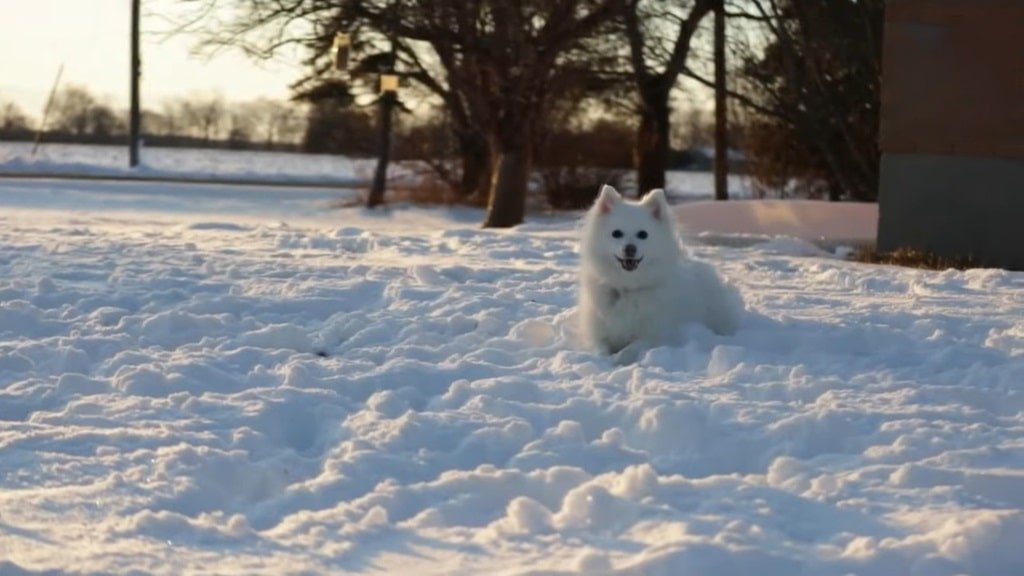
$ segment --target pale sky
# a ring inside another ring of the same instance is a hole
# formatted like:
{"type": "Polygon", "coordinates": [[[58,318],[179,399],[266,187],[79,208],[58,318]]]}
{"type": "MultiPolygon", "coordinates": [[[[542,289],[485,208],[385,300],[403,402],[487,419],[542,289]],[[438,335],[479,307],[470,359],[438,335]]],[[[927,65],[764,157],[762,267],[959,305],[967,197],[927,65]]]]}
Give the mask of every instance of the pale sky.
{"type": "MultiPolygon", "coordinates": [[[[117,106],[126,106],[129,98],[130,30],[131,0],[0,0],[0,101],[14,100],[31,116],[39,117],[60,63],[65,63],[62,84],[80,84],[117,106]]],[[[300,76],[303,70],[297,60],[286,61],[283,57],[269,63],[258,63],[237,52],[222,53],[210,59],[190,54],[197,38],[179,36],[164,40],[158,32],[168,30],[169,24],[152,13],[174,3],[166,0],[142,0],[142,98],[144,107],[157,108],[164,98],[198,92],[222,94],[227,100],[252,100],[260,97],[287,98],[289,84],[300,76]]]]}

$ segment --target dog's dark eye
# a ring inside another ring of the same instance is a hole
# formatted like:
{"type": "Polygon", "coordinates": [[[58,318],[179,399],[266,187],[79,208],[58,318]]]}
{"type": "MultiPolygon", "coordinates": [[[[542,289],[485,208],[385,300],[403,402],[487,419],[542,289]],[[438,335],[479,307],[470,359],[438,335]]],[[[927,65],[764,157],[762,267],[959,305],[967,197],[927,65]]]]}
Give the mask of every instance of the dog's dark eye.
{"type": "Polygon", "coordinates": [[[648,233],[644,230],[642,230],[637,233],[637,238],[643,240],[647,239],[648,235],[648,233]]]}
{"type": "Polygon", "coordinates": [[[624,234],[621,230],[614,230],[612,233],[612,237],[617,239],[622,238],[624,234]]]}

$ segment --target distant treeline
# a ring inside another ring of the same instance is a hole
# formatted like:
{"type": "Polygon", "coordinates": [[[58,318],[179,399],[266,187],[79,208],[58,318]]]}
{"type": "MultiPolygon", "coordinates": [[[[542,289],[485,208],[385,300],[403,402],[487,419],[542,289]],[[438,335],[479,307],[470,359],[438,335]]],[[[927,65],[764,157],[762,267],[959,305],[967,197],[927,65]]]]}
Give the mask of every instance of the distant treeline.
{"type": "MultiPolygon", "coordinates": [[[[158,146],[208,147],[247,149],[300,150],[306,126],[305,107],[288,102],[266,99],[244,102],[229,102],[219,95],[195,95],[188,97],[163,101],[158,109],[143,109],[142,126],[145,143],[158,146]]],[[[128,111],[115,107],[92,94],[86,87],[70,85],[57,92],[43,130],[42,140],[46,142],[102,144],[122,144],[127,136],[128,111]]],[[[0,101],[0,139],[14,141],[34,139],[43,119],[33,119],[14,103],[0,101]]]]}
{"type": "MultiPolygon", "coordinates": [[[[187,136],[144,134],[142,139],[144,146],[172,148],[205,148],[251,150],[262,150],[288,152],[302,152],[301,145],[296,143],[274,143],[243,141],[232,141],[214,139],[210,140],[187,136]]],[[[40,138],[40,143],[106,145],[127,145],[128,139],[127,133],[118,133],[103,135],[82,135],[61,131],[44,131],[40,138]]],[[[35,130],[15,129],[13,130],[0,130],[0,141],[19,142],[33,142],[37,136],[35,130]]]]}
{"type": "MultiPolygon", "coordinates": [[[[375,154],[377,137],[375,109],[328,100],[306,103],[262,99],[248,102],[231,102],[218,95],[194,95],[163,101],[158,109],[144,109],[142,116],[143,139],[146,146],[285,151],[367,157],[375,154]]],[[[606,117],[587,124],[567,122],[544,131],[537,139],[538,167],[591,167],[626,171],[632,167],[635,131],[625,120],[606,117]]],[[[72,85],[58,91],[40,141],[47,143],[126,145],[128,110],[116,109],[83,87],[72,85]]],[[[441,160],[457,156],[457,142],[451,137],[452,129],[445,116],[430,111],[418,114],[404,114],[397,118],[394,157],[400,160],[441,160]]],[[[714,139],[713,120],[707,112],[693,110],[681,116],[674,139],[681,145],[670,153],[670,166],[675,169],[710,170],[713,159],[708,154],[714,139]]],[[[32,118],[15,104],[0,102],[0,141],[34,141],[40,120],[32,118]]],[[[742,129],[734,128],[734,143],[742,143],[742,129]]]]}

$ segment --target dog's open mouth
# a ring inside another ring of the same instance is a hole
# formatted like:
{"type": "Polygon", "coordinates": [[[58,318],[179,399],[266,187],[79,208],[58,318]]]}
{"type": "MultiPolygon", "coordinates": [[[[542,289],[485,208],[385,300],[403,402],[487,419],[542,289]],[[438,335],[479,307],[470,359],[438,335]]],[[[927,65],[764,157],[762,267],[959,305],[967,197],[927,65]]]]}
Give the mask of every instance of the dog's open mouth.
{"type": "Polygon", "coordinates": [[[627,271],[633,271],[637,269],[643,259],[644,258],[622,258],[616,257],[623,269],[627,271]]]}

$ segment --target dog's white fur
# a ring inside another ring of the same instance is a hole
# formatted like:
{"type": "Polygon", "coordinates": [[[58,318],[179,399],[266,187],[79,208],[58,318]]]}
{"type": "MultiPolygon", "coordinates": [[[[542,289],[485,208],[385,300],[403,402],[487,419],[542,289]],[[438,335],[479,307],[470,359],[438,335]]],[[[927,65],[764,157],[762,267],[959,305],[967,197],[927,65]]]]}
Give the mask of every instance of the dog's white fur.
{"type": "Polygon", "coordinates": [[[731,334],[738,329],[744,309],[739,292],[724,281],[710,264],[688,257],[680,245],[670,208],[662,190],[653,190],[639,202],[625,201],[613,187],[605,185],[585,218],[580,247],[581,266],[578,309],[584,343],[602,353],[615,353],[629,346],[653,346],[677,342],[684,324],[699,321],[718,334],[731,334]],[[626,245],[635,245],[634,258],[628,258],[626,245]],[[635,263],[638,258],[640,263],[632,270],[626,269],[635,263]]]}

